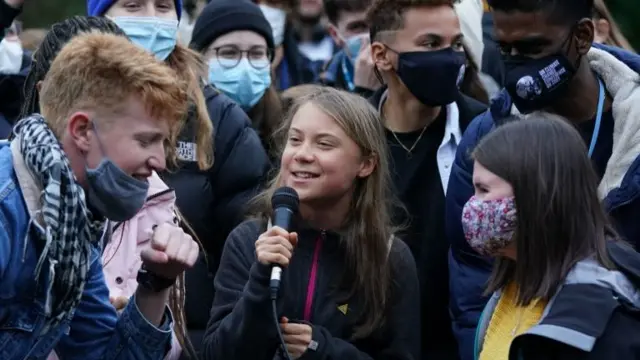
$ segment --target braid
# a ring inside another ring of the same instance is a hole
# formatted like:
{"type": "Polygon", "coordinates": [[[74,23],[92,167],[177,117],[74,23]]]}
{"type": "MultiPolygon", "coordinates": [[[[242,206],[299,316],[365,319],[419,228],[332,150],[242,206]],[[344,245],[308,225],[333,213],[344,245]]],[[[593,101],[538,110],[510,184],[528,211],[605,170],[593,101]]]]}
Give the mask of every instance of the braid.
{"type": "Polygon", "coordinates": [[[197,357],[197,353],[194,348],[187,333],[187,327],[184,307],[186,290],[185,285],[185,276],[183,272],[177,279],[175,284],[170,288],[169,303],[169,308],[171,309],[174,319],[174,333],[178,341],[182,348],[184,354],[188,355],[189,358],[196,359],[197,357]]]}
{"type": "MultiPolygon", "coordinates": [[[[198,359],[197,353],[187,334],[187,325],[184,306],[185,306],[186,290],[184,273],[177,278],[175,285],[170,288],[169,302],[169,306],[174,317],[174,332],[177,339],[183,350],[183,354],[186,353],[190,359],[198,359]]],[[[186,232],[192,236],[202,250],[203,247],[197,236],[177,207],[174,209],[175,217],[175,224],[181,226],[186,232]]],[[[206,254],[203,258],[207,261],[206,254]]]]}
{"type": "Polygon", "coordinates": [[[80,33],[94,31],[98,31],[126,37],[125,33],[114,23],[110,19],[99,17],[74,16],[61,22],[54,24],[49,31],[40,45],[35,51],[32,56],[32,64],[29,72],[25,80],[24,89],[25,100],[21,112],[21,119],[35,113],[39,113],[39,100],[37,84],[44,79],[54,59],[67,42],[80,33]]]}

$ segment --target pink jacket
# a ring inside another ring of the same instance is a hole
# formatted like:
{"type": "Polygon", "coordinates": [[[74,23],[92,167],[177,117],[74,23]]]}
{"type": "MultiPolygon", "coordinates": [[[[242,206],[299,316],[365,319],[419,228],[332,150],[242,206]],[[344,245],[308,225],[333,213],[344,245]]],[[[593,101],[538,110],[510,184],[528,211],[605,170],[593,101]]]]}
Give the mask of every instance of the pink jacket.
{"type": "MultiPolygon", "coordinates": [[[[177,223],[175,208],[175,193],[160,178],[157,174],[153,173],[149,180],[149,190],[147,200],[142,209],[129,221],[115,225],[111,240],[105,247],[102,258],[105,278],[111,297],[130,297],[134,294],[137,287],[136,275],[142,263],[140,256],[141,249],[148,244],[154,226],[163,223],[177,223]]],[[[171,350],[164,359],[169,360],[178,360],[182,350],[175,336],[173,336],[171,350]]],[[[53,352],[47,360],[58,360],[57,356],[53,352]]]]}

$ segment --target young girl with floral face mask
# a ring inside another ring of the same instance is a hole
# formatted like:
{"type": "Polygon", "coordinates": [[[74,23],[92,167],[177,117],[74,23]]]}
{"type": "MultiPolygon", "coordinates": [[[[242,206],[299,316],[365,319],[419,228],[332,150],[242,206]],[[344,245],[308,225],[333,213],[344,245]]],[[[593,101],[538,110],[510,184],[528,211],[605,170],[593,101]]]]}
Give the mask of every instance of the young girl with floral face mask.
{"type": "Polygon", "coordinates": [[[582,137],[566,120],[531,114],[524,120],[510,122],[485,137],[471,154],[474,162],[473,180],[475,195],[464,205],[462,223],[466,238],[471,247],[481,254],[496,258],[487,291],[493,294],[480,320],[476,341],[476,358],[480,360],[603,359],[637,359],[638,339],[627,335],[640,331],[640,322],[634,313],[640,310],[640,255],[621,242],[611,226],[598,197],[598,180],[582,137]]]}

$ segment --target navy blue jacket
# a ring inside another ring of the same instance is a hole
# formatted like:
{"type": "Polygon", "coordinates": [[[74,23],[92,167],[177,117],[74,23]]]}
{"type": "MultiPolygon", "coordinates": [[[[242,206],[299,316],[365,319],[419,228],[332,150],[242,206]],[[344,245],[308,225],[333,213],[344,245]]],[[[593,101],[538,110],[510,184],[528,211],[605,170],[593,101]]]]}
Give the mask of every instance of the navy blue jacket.
{"type": "MultiPolygon", "coordinates": [[[[449,260],[450,282],[450,304],[453,321],[453,329],[459,344],[461,360],[473,360],[474,333],[481,313],[488,299],[482,296],[491,270],[492,263],[490,259],[482,257],[473,251],[467,243],[461,225],[461,215],[464,204],[474,193],[472,178],[473,163],[469,155],[481,138],[506,119],[510,114],[512,102],[507,92],[503,90],[499,96],[493,100],[489,110],[475,118],[466,130],[458,147],[449,182],[446,203],[446,233],[451,245],[449,260]]],[[[629,241],[635,245],[640,244],[640,174],[640,155],[629,169],[620,186],[609,193],[604,201],[607,210],[613,218],[619,232],[629,241]]],[[[598,45],[594,47],[606,50],[635,71],[640,73],[640,56],[624,50],[598,45]]]]}

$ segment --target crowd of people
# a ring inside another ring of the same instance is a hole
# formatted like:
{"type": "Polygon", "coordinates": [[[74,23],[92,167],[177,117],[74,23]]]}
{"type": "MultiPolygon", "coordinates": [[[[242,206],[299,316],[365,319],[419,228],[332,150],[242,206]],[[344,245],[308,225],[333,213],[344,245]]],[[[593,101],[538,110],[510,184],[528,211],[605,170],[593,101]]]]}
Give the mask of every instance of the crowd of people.
{"type": "Polygon", "coordinates": [[[0,0],[0,325],[0,359],[155,359],[447,360],[640,359],[640,291],[640,82],[640,60],[601,0],[87,0],[86,12],[41,29],[23,29],[18,17],[28,0],[0,0]],[[283,191],[292,196],[292,223],[287,227],[274,210],[276,195],[283,191]]]}

